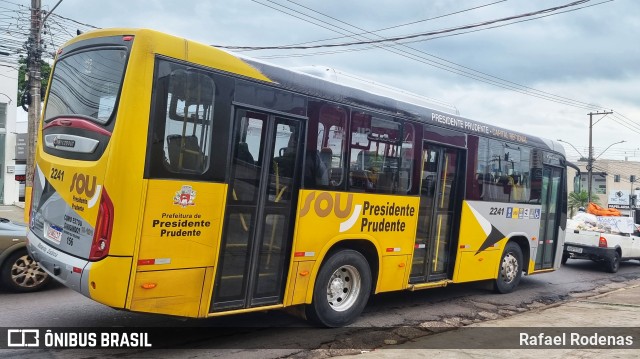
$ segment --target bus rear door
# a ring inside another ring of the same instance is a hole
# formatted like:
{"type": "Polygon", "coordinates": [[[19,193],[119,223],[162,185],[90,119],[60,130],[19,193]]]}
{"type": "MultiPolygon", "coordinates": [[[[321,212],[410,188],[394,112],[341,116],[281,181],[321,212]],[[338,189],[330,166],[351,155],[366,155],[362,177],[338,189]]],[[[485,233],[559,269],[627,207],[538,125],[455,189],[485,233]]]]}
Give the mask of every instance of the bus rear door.
{"type": "Polygon", "coordinates": [[[434,143],[424,142],[423,147],[423,165],[420,193],[420,205],[416,238],[410,283],[418,283],[436,281],[449,278],[450,270],[455,262],[453,256],[455,252],[457,236],[456,224],[459,223],[464,177],[464,150],[459,148],[446,146],[434,143]]]}
{"type": "Polygon", "coordinates": [[[561,206],[561,201],[560,196],[562,192],[563,176],[563,169],[559,167],[551,166],[544,164],[542,170],[541,203],[541,214],[540,231],[538,239],[538,246],[535,259],[535,270],[550,269],[554,267],[555,258],[560,258],[562,249],[558,250],[558,228],[560,224],[561,206]]]}

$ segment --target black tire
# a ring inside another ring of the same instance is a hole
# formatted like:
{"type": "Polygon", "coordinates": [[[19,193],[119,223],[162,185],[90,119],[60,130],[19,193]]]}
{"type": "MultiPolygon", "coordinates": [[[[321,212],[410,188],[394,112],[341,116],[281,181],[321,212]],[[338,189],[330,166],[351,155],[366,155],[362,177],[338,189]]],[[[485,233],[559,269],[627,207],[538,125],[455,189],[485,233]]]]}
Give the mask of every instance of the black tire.
{"type": "Polygon", "coordinates": [[[14,292],[32,292],[40,290],[48,284],[51,279],[49,275],[41,269],[35,261],[30,257],[25,249],[20,249],[11,254],[5,261],[0,269],[0,282],[8,289],[14,292]]]}
{"type": "Polygon", "coordinates": [[[566,264],[567,260],[570,258],[570,254],[567,252],[563,252],[562,259],[561,258],[561,263],[562,265],[566,264]]]}
{"type": "Polygon", "coordinates": [[[318,273],[315,283],[312,303],[306,306],[306,315],[308,319],[319,325],[327,327],[340,327],[350,324],[360,315],[367,303],[371,290],[372,281],[371,272],[368,262],[362,254],[353,250],[341,250],[332,254],[322,265],[318,273]]]}
{"type": "Polygon", "coordinates": [[[498,270],[498,276],[495,281],[494,288],[496,292],[504,294],[512,292],[518,285],[522,275],[523,265],[523,257],[521,248],[515,242],[509,242],[505,247],[500,262],[498,270]]]}
{"type": "Polygon", "coordinates": [[[613,258],[604,262],[606,271],[610,273],[615,273],[619,270],[621,258],[620,254],[616,251],[614,254],[613,258]]]}

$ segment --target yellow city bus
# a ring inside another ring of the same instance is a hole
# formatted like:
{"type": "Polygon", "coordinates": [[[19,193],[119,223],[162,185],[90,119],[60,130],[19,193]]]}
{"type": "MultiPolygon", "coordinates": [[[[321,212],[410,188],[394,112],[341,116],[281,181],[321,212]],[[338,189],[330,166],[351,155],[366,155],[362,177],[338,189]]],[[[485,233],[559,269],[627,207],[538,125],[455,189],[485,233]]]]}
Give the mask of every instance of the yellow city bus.
{"type": "Polygon", "coordinates": [[[560,267],[566,217],[566,162],[561,144],[461,117],[456,112],[425,105],[426,101],[333,80],[244,58],[213,47],[150,30],[132,29],[103,29],[80,35],[60,49],[53,69],[39,130],[35,175],[29,214],[29,251],[53,278],[94,300],[114,308],[187,317],[209,317],[298,306],[307,317],[322,326],[343,326],[357,319],[371,294],[404,290],[410,291],[482,280],[493,281],[497,292],[511,292],[523,276],[552,271],[560,267]]]}

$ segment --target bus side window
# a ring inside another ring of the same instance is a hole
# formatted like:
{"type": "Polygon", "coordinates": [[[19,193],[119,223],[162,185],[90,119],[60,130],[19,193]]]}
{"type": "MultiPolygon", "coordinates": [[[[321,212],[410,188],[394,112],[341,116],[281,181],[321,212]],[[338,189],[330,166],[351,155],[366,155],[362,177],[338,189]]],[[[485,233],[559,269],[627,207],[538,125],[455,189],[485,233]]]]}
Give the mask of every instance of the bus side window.
{"type": "Polygon", "coordinates": [[[347,134],[346,130],[348,110],[334,104],[323,102],[311,102],[308,128],[309,132],[305,149],[304,188],[313,189],[324,189],[337,190],[344,189],[345,185],[344,177],[345,173],[344,168],[347,148],[346,143],[347,134]]]}
{"type": "MultiPolygon", "coordinates": [[[[352,114],[350,157],[350,190],[379,193],[398,193],[399,172],[402,143],[400,123],[382,115],[374,115],[354,110],[352,114]]],[[[406,194],[406,190],[401,192],[406,194]]]]}
{"type": "Polygon", "coordinates": [[[173,65],[177,68],[172,70],[169,76],[168,88],[165,87],[166,97],[165,139],[164,148],[166,160],[165,165],[170,172],[180,173],[201,174],[207,171],[209,158],[208,154],[211,150],[213,105],[215,92],[215,85],[211,77],[206,74],[195,70],[185,69],[180,65],[173,65]]]}
{"type": "Polygon", "coordinates": [[[398,188],[400,192],[410,194],[413,186],[412,179],[412,175],[414,171],[414,152],[415,132],[414,125],[410,123],[405,123],[403,130],[403,139],[400,151],[400,170],[398,180],[398,188]]]}

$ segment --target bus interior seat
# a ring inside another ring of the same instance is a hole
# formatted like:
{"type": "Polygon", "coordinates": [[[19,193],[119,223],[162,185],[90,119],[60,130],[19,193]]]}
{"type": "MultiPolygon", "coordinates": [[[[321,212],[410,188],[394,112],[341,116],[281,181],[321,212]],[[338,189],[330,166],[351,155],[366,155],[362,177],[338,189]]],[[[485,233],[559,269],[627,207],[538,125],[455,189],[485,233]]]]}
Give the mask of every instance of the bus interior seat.
{"type": "Polygon", "coordinates": [[[273,159],[278,168],[278,175],[281,177],[286,177],[290,178],[293,177],[296,155],[297,148],[292,146],[280,149],[280,156],[273,159]]]}
{"type": "Polygon", "coordinates": [[[320,152],[320,157],[327,169],[331,169],[332,153],[332,152],[331,148],[327,147],[323,147],[320,152]]]}
{"type": "Polygon", "coordinates": [[[169,160],[170,164],[173,169],[184,169],[196,171],[201,170],[204,158],[203,154],[198,143],[198,138],[193,135],[188,136],[174,135],[167,135],[167,141],[169,160]],[[180,167],[179,163],[181,152],[182,154],[182,164],[180,167]],[[181,150],[181,145],[184,138],[184,146],[181,150]]]}
{"type": "Polygon", "coordinates": [[[338,167],[339,168],[331,168],[329,174],[329,180],[331,185],[334,186],[338,186],[342,184],[343,178],[343,169],[338,167]]]}
{"type": "Polygon", "coordinates": [[[399,174],[399,183],[398,185],[400,190],[407,191],[411,190],[410,189],[410,180],[411,170],[409,169],[402,169],[399,174]]]}
{"type": "Polygon", "coordinates": [[[362,170],[352,169],[350,172],[350,184],[351,188],[357,188],[369,191],[373,189],[373,184],[369,177],[368,171],[362,170]]]}
{"type": "Polygon", "coordinates": [[[376,192],[381,193],[395,193],[394,188],[394,171],[385,171],[378,174],[376,185],[376,192]]]}
{"type": "Polygon", "coordinates": [[[331,148],[327,147],[323,147],[319,153],[319,157],[321,161],[324,165],[324,167],[327,172],[327,179],[328,183],[338,183],[339,181],[335,181],[333,177],[340,174],[335,170],[337,169],[332,168],[332,156],[333,156],[331,148]]]}
{"type": "Polygon", "coordinates": [[[236,157],[237,159],[248,163],[254,165],[255,163],[253,156],[250,151],[246,142],[239,142],[237,146],[237,150],[236,157]]]}

